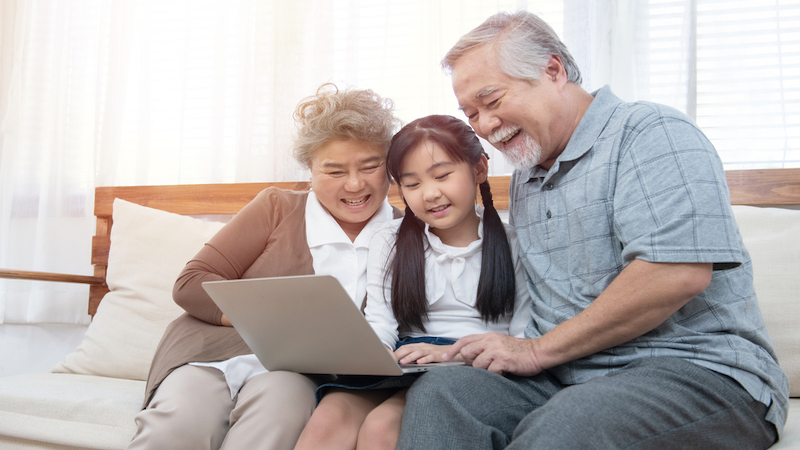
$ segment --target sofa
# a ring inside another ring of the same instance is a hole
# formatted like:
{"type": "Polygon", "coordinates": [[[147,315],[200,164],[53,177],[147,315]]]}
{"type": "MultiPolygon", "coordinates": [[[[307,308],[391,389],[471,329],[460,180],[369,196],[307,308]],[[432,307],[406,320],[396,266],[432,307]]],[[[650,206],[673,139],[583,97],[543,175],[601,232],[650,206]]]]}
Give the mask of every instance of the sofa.
{"type": "MultiPolygon", "coordinates": [[[[124,449],[135,431],[134,417],[142,406],[146,378],[153,353],[167,324],[183,311],[171,301],[171,288],[181,268],[222,225],[268,184],[291,189],[308,189],[307,183],[246,183],[221,185],[155,186],[96,188],[95,209],[98,225],[91,249],[95,275],[81,277],[0,270],[2,277],[78,282],[90,285],[89,313],[94,317],[80,346],[47,373],[36,373],[0,378],[0,449],[124,449]]],[[[769,334],[775,345],[780,363],[789,376],[791,384],[790,414],[782,437],[773,449],[800,449],[800,326],[796,323],[800,317],[800,169],[777,169],[757,171],[733,171],[727,172],[734,212],[745,244],[753,260],[756,290],[769,334]]],[[[496,206],[507,209],[508,177],[492,177],[496,206]]],[[[393,190],[389,201],[399,206],[398,194],[393,190]]]]}

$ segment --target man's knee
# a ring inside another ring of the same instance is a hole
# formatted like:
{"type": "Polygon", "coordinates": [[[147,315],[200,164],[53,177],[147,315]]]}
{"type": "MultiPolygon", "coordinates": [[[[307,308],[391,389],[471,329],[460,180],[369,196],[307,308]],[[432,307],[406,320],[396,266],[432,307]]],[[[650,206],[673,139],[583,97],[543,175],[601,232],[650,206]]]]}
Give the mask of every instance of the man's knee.
{"type": "Polygon", "coordinates": [[[488,371],[467,366],[456,366],[433,369],[423,374],[409,389],[407,396],[409,403],[414,404],[421,402],[426,404],[435,403],[442,398],[454,398],[469,397],[475,385],[482,385],[484,379],[494,375],[488,371]]]}

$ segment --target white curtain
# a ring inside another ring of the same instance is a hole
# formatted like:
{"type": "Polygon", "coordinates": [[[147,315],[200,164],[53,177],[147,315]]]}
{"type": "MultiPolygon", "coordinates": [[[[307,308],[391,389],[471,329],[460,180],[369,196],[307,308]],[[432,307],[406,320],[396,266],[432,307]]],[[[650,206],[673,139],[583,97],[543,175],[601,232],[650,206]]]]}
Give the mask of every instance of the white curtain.
{"type": "Polygon", "coordinates": [[[592,91],[608,83],[617,95],[627,101],[648,100],[669,105],[686,113],[696,121],[717,148],[726,169],[800,167],[800,0],[565,0],[564,40],[574,54],[584,74],[584,87],[592,91]]]}
{"type": "MultiPolygon", "coordinates": [[[[93,193],[94,186],[298,180],[309,177],[288,155],[294,125],[290,116],[297,102],[328,80],[344,86],[368,87],[395,101],[398,115],[406,122],[431,113],[459,114],[449,81],[438,66],[441,58],[458,37],[498,10],[528,9],[543,16],[565,40],[583,70],[586,88],[592,91],[607,83],[625,100],[648,99],[670,104],[696,115],[701,125],[716,131],[703,89],[719,92],[718,80],[707,81],[702,56],[710,53],[711,65],[720,64],[702,37],[718,16],[748,24],[755,13],[774,16],[757,23],[766,36],[771,25],[779,22],[778,45],[794,35],[785,29],[788,1],[732,2],[705,0],[541,0],[537,1],[435,0],[237,0],[0,0],[0,268],[91,274],[89,247],[94,230],[93,193]],[[756,5],[737,19],[728,15],[732,5],[756,5]]],[[[0,280],[0,323],[86,323],[86,286],[0,280]]],[[[783,84],[784,132],[771,126],[782,117],[770,115],[769,133],[784,133],[784,166],[799,163],[796,120],[797,74],[796,50],[783,52],[783,84]]],[[[512,169],[492,150],[491,173],[506,174],[512,169]]],[[[743,62],[733,54],[720,73],[730,75],[743,62]]],[[[725,86],[741,97],[743,89],[761,84],[725,86]]],[[[751,103],[737,103],[748,118],[751,103]]],[[[731,132],[718,131],[720,143],[731,132]]],[[[749,96],[756,100],[763,98],[754,90],[749,96]]]]}

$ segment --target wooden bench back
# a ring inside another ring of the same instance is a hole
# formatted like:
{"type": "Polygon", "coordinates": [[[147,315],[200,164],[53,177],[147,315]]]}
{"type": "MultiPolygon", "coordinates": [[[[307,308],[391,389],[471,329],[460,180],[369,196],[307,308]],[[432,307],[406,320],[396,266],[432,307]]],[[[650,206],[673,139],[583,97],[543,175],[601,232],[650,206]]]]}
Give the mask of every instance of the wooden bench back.
{"type": "MultiPolygon", "coordinates": [[[[309,190],[309,182],[276,182],[272,183],[246,183],[157,186],[96,187],[95,196],[96,235],[92,239],[92,263],[94,267],[94,276],[105,279],[110,245],[110,232],[113,225],[112,208],[114,199],[119,198],[145,206],[183,215],[225,215],[237,213],[261,191],[270,186],[294,190],[309,190]]],[[[731,204],[740,204],[762,206],[789,205],[800,205],[800,169],[771,169],[763,170],[730,171],[726,173],[731,195],[731,204]]],[[[508,209],[510,176],[490,177],[495,206],[499,209],[508,209]]],[[[100,302],[109,289],[104,285],[90,285],[89,314],[94,315],[100,302]]],[[[404,206],[394,185],[389,194],[389,202],[400,209],[404,206]]]]}

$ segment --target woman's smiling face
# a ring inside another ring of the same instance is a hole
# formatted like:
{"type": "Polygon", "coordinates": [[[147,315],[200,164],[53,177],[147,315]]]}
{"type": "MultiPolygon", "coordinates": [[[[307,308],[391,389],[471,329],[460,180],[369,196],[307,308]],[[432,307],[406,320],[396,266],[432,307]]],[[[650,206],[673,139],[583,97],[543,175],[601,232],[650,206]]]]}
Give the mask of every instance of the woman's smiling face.
{"type": "Polygon", "coordinates": [[[348,235],[353,239],[380,208],[388,193],[390,183],[384,167],[385,157],[379,146],[353,140],[333,140],[318,148],[310,164],[313,191],[322,205],[334,218],[348,235]]]}

